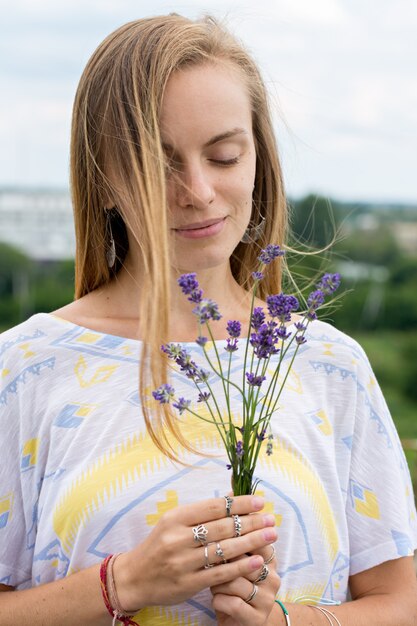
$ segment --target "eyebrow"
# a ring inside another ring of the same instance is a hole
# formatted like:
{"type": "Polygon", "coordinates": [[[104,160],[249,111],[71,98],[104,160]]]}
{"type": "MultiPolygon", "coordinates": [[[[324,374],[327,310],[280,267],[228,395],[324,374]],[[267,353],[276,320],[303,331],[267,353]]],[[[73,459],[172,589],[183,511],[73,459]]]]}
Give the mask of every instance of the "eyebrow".
{"type": "MultiPolygon", "coordinates": [[[[203,146],[203,148],[206,148],[237,135],[241,135],[242,134],[247,135],[248,133],[245,129],[241,128],[235,128],[228,131],[219,134],[214,136],[207,141],[203,146]]],[[[162,145],[164,149],[169,150],[173,150],[172,146],[164,142],[163,141],[162,145]]]]}

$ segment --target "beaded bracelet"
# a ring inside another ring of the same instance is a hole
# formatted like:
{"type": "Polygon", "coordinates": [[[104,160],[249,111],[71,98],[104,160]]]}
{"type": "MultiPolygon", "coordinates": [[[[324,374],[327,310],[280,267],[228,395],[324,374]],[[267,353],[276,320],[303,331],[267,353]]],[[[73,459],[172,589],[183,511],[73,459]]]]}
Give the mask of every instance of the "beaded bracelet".
{"type": "Polygon", "coordinates": [[[131,619],[132,615],[126,614],[120,606],[117,595],[113,575],[113,564],[119,554],[107,556],[102,562],[100,568],[100,582],[103,599],[106,607],[108,611],[113,618],[112,626],[114,626],[117,620],[126,625],[139,626],[139,624],[131,619]],[[110,575],[108,579],[108,569],[110,571],[110,575]]]}
{"type": "Polygon", "coordinates": [[[286,623],[287,626],[291,626],[291,622],[289,614],[285,606],[280,600],[276,599],[275,601],[281,608],[284,614],[284,616],[286,623]]]}

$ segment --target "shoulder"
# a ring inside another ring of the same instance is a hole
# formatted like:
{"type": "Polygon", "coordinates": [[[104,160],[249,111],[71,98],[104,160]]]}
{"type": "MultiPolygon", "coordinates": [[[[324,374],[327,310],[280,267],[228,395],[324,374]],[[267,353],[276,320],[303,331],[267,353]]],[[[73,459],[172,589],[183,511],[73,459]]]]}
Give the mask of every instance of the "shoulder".
{"type": "Polygon", "coordinates": [[[327,372],[331,368],[339,371],[343,377],[349,372],[351,377],[361,376],[370,374],[372,370],[369,360],[362,346],[353,338],[338,329],[329,323],[319,320],[315,320],[308,328],[306,335],[308,350],[308,356],[312,363],[315,363],[320,370],[321,365],[327,372]]]}
{"type": "Polygon", "coordinates": [[[42,357],[50,344],[54,342],[57,338],[68,331],[68,324],[63,320],[59,320],[50,314],[44,313],[39,313],[32,316],[25,321],[7,330],[0,334],[0,368],[1,378],[5,378],[6,374],[15,367],[21,369],[33,362],[35,357],[42,357]]]}

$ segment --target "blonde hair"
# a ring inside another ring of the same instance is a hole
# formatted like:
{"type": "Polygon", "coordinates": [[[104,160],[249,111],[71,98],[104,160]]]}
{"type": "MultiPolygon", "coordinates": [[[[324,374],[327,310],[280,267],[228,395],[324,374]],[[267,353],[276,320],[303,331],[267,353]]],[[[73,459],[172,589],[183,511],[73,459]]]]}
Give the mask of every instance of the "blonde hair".
{"type": "MultiPolygon", "coordinates": [[[[160,345],[166,341],[168,332],[170,257],[165,180],[165,157],[161,142],[159,124],[161,105],[166,84],[173,72],[181,68],[210,63],[227,63],[238,70],[246,84],[252,109],[253,131],[257,156],[255,185],[253,195],[253,219],[258,221],[260,215],[265,216],[266,226],[261,240],[251,244],[239,243],[231,259],[231,270],[238,283],[248,289],[252,286],[252,271],[256,270],[259,248],[268,243],[284,243],[287,225],[287,208],[281,170],[265,86],[257,66],[241,43],[211,15],[194,21],[176,14],[142,19],[125,24],[107,37],[94,52],[81,77],[74,104],[71,139],[71,187],[76,231],[75,298],[79,298],[112,280],[113,274],[106,263],[106,206],[115,206],[122,218],[117,227],[117,272],[128,249],[125,226],[140,248],[144,272],[143,290],[147,295],[138,305],[143,341],[142,363],[150,363],[149,367],[140,367],[140,393],[146,426],[155,444],[171,458],[177,458],[170,434],[185,448],[190,449],[180,432],[176,418],[166,408],[151,419],[145,387],[155,388],[167,380],[167,365],[160,352],[160,345]]],[[[259,297],[279,292],[281,283],[281,267],[279,263],[271,266],[260,286],[259,297]]]]}

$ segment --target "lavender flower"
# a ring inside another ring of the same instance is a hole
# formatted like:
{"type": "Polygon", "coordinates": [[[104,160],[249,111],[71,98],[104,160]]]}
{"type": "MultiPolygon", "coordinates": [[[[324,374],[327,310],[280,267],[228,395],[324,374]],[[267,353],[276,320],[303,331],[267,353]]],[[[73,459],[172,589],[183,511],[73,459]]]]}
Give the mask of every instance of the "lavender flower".
{"type": "Polygon", "coordinates": [[[257,433],[256,437],[259,443],[265,440],[266,436],[266,428],[265,428],[259,433],[257,433]]]}
{"type": "Polygon", "coordinates": [[[231,338],[237,338],[240,336],[241,330],[241,323],[238,321],[229,320],[227,324],[227,331],[228,333],[231,338]]]}
{"type": "Polygon", "coordinates": [[[293,334],[287,330],[286,326],[282,325],[276,330],[277,337],[278,337],[282,340],[286,340],[293,334]]]}
{"type": "Polygon", "coordinates": [[[268,296],[266,299],[269,313],[272,318],[278,318],[283,323],[291,320],[291,313],[299,308],[298,300],[294,296],[281,293],[280,294],[268,296]]]}
{"type": "Polygon", "coordinates": [[[178,410],[180,415],[186,410],[187,410],[191,403],[191,401],[181,397],[178,401],[173,403],[173,407],[177,409],[178,410]]]}
{"type": "Polygon", "coordinates": [[[209,399],[211,394],[208,392],[200,392],[198,396],[197,401],[198,403],[206,401],[209,399]]]}
{"type": "Polygon", "coordinates": [[[197,337],[196,342],[200,347],[204,347],[206,344],[208,340],[207,337],[202,336],[198,336],[200,337],[197,337]]]}
{"type": "Polygon", "coordinates": [[[268,441],[266,449],[266,453],[269,457],[270,456],[273,454],[273,436],[271,433],[268,437],[268,441]]]}
{"type": "Polygon", "coordinates": [[[299,335],[295,337],[296,343],[299,345],[301,345],[307,342],[306,338],[302,335],[299,335]]]}
{"type": "Polygon", "coordinates": [[[251,327],[255,329],[255,330],[259,330],[259,329],[265,321],[265,314],[262,308],[263,307],[256,307],[253,311],[251,321],[251,327]]]}
{"type": "Polygon", "coordinates": [[[252,373],[246,372],[246,377],[247,381],[250,386],[255,386],[260,387],[262,383],[266,378],[265,376],[256,375],[252,373]]]}
{"type": "Polygon", "coordinates": [[[236,338],[230,339],[232,338],[228,338],[227,341],[227,345],[225,346],[225,350],[231,353],[238,350],[238,346],[237,345],[238,341],[236,338]]]}
{"type": "Polygon", "coordinates": [[[196,273],[190,273],[181,275],[177,282],[181,288],[184,295],[188,295],[195,291],[199,289],[199,284],[196,278],[196,273]]]}
{"type": "Polygon", "coordinates": [[[258,260],[265,265],[271,263],[274,259],[285,255],[285,251],[282,250],[279,245],[269,244],[262,250],[260,256],[259,254],[258,260]]]}
{"type": "Polygon", "coordinates": [[[339,273],[331,274],[326,272],[317,284],[318,289],[322,291],[326,295],[331,295],[337,290],[340,285],[341,277],[339,273]]]}
{"type": "Polygon", "coordinates": [[[304,323],[300,321],[295,323],[295,327],[297,330],[297,331],[301,332],[306,330],[307,326],[303,324],[304,323]]]}
{"type": "Polygon", "coordinates": [[[211,320],[218,320],[222,317],[218,309],[218,305],[213,301],[209,299],[202,299],[198,304],[193,310],[193,312],[197,317],[200,324],[206,323],[211,320]]]}
{"type": "Polygon", "coordinates": [[[202,296],[202,292],[199,288],[199,284],[196,278],[196,273],[190,273],[181,275],[177,282],[181,288],[184,295],[189,295],[188,300],[192,302],[197,303],[201,302],[202,296]]]}
{"type": "Polygon", "coordinates": [[[238,441],[236,447],[236,453],[237,457],[241,459],[243,456],[244,452],[243,447],[243,443],[242,441],[238,441]]]}
{"type": "Polygon", "coordinates": [[[152,391],[152,394],[155,399],[162,404],[169,403],[174,396],[175,392],[174,388],[168,384],[163,384],[154,391],[152,391]]]}
{"type": "Polygon", "coordinates": [[[161,346],[161,350],[166,354],[167,354],[168,358],[175,360],[180,356],[181,356],[184,351],[183,347],[179,344],[169,343],[161,346]]]}
{"type": "Polygon", "coordinates": [[[250,342],[254,350],[255,355],[259,358],[267,358],[273,354],[277,354],[279,350],[276,345],[278,341],[277,330],[277,324],[272,321],[260,325],[257,333],[251,333],[250,342]]]}
{"type": "Polygon", "coordinates": [[[316,311],[324,302],[325,297],[323,291],[317,290],[309,294],[307,301],[308,309],[306,314],[307,318],[311,321],[317,319],[316,311]]]}
{"type": "Polygon", "coordinates": [[[263,279],[264,275],[262,272],[257,271],[252,273],[252,277],[255,281],[259,281],[263,279]]]}

